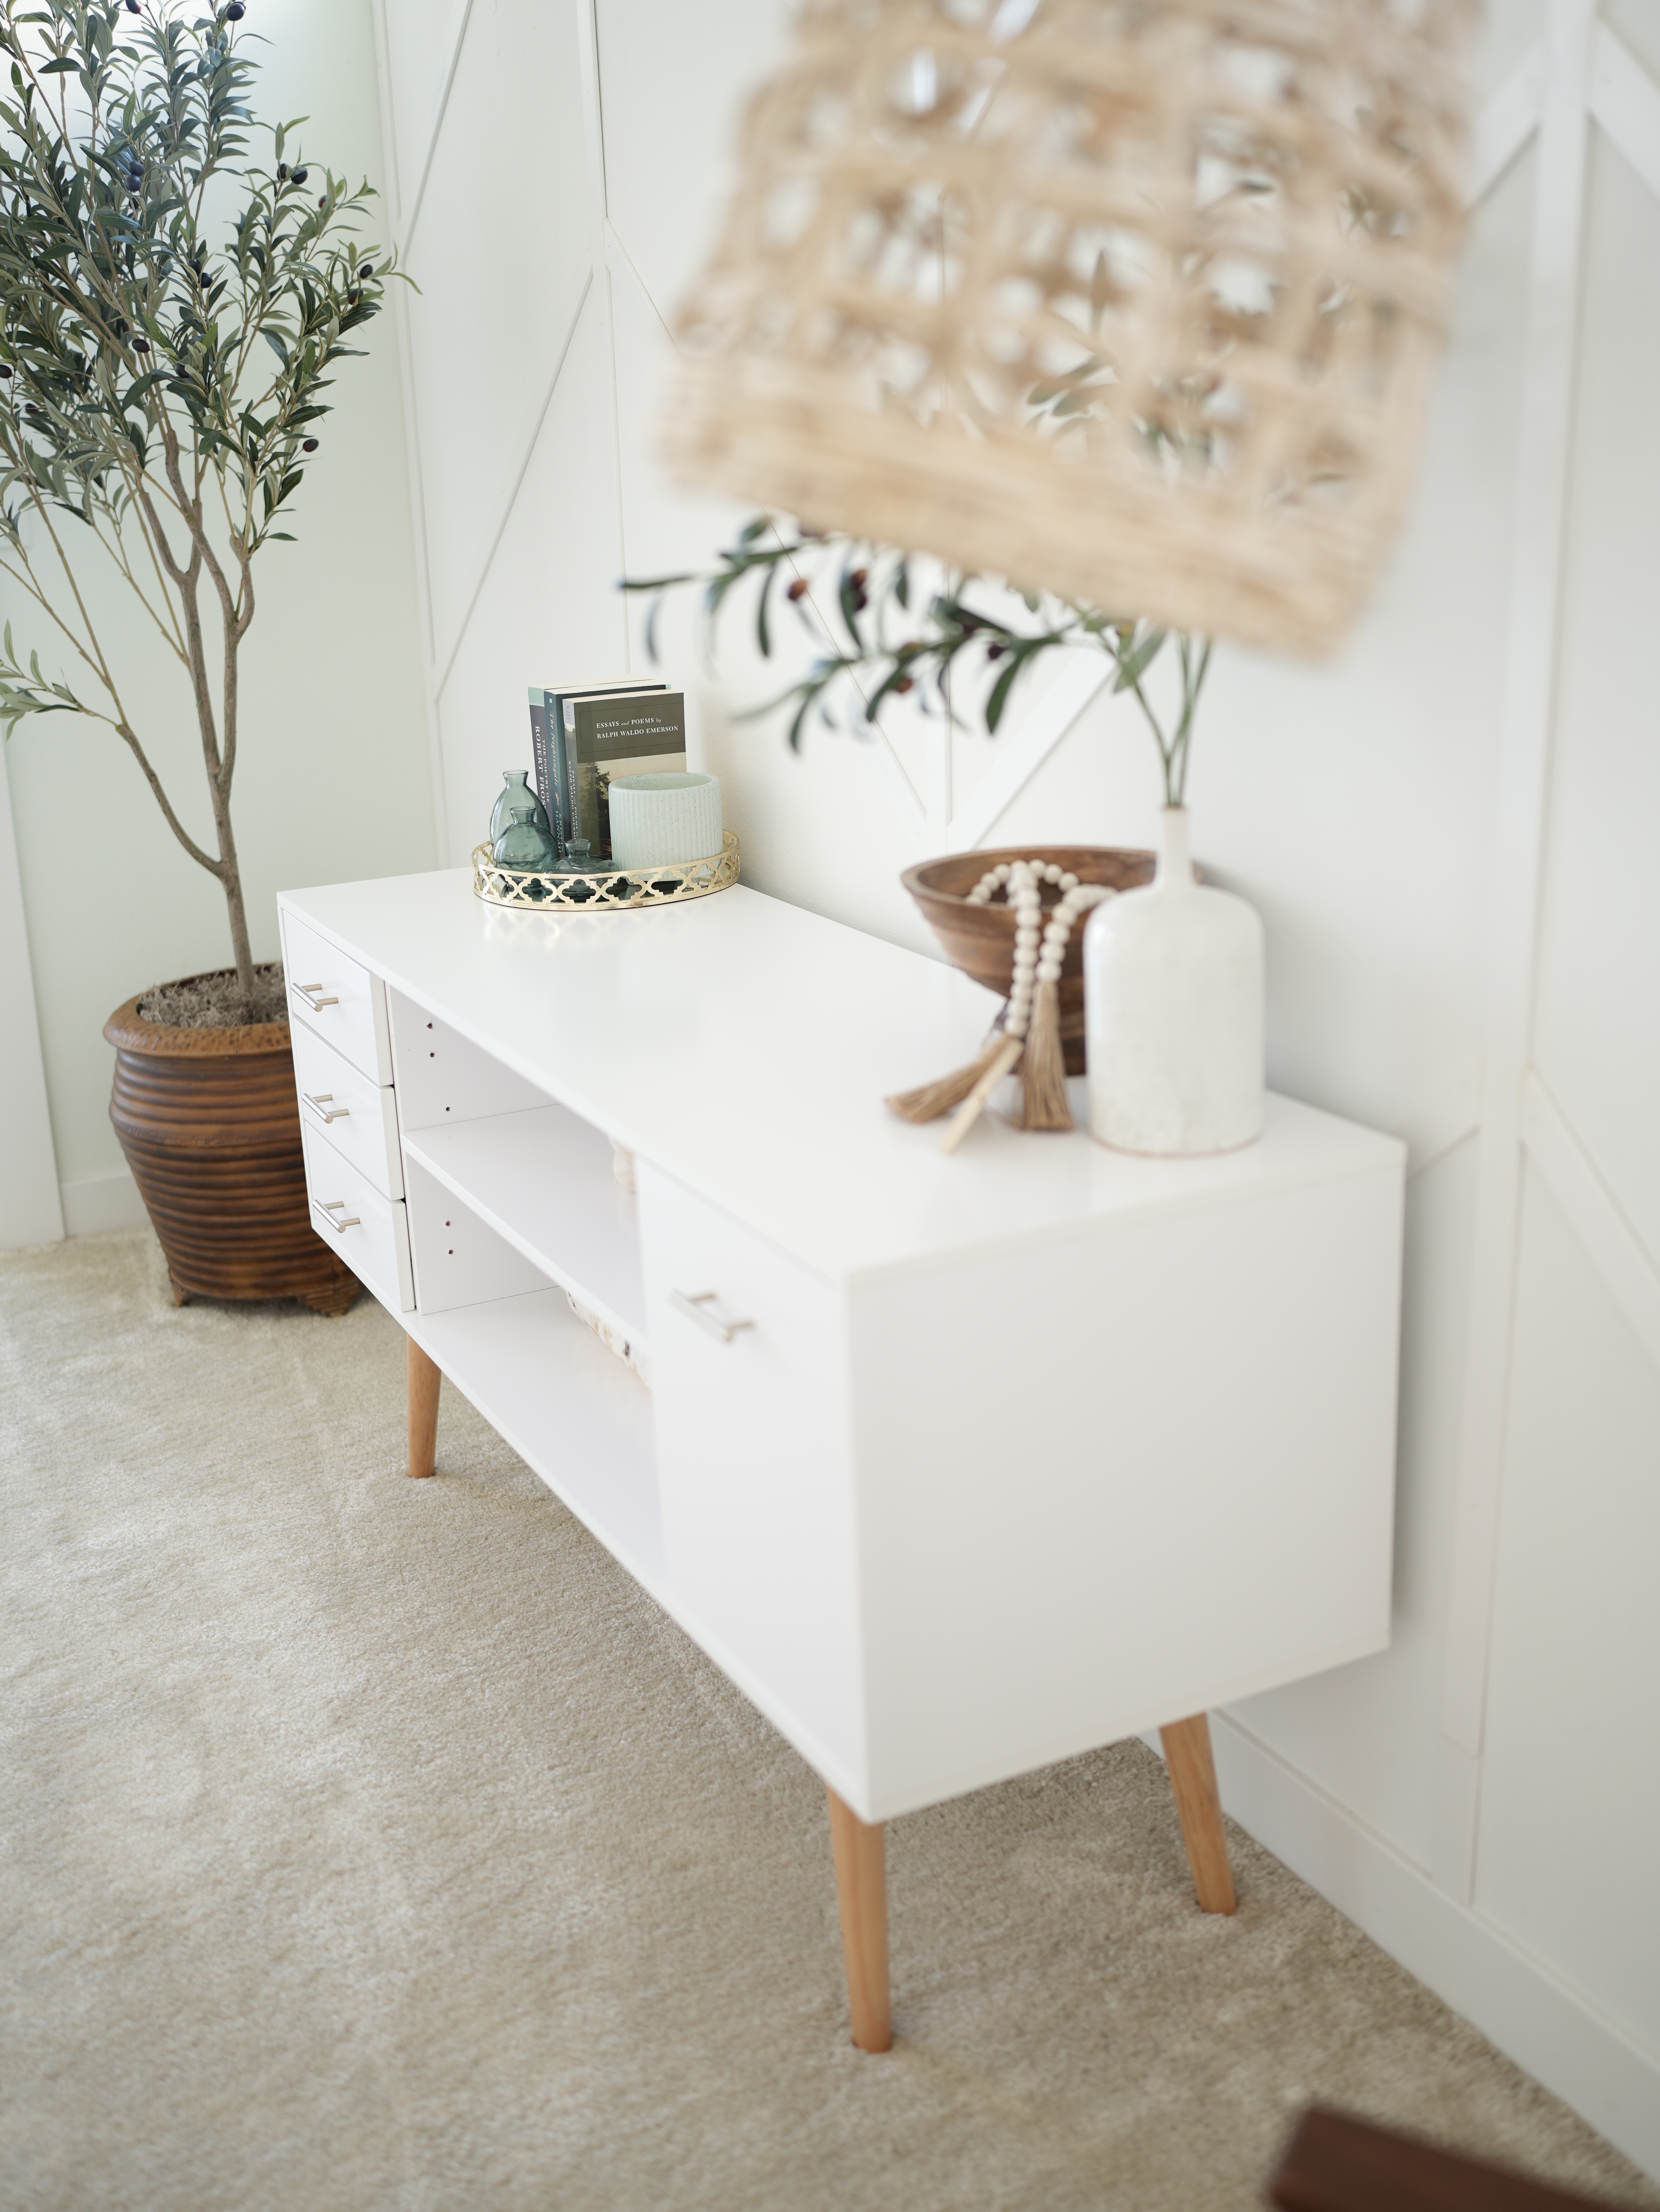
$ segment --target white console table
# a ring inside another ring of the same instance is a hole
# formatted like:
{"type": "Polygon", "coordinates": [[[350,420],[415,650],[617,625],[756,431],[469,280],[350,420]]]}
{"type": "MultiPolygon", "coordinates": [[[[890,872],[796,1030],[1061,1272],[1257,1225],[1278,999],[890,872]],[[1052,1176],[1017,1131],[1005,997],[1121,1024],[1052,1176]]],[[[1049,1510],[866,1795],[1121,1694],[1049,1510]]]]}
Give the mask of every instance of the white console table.
{"type": "Polygon", "coordinates": [[[881,1824],[899,1814],[1160,1725],[1202,1905],[1233,1905],[1204,1718],[1211,1707],[1382,1649],[1388,1640],[1403,1147],[1396,1140],[1275,1096],[1254,1147],[1210,1159],[1155,1162],[1110,1152],[1084,1134],[1021,1134],[988,1117],[953,1158],[881,1102],[972,1055],[992,1006],[981,988],[939,963],[742,888],[675,908],[586,915],[511,912],[481,903],[464,870],[290,893],[279,902],[314,1220],[409,1335],[411,1474],[430,1473],[441,1372],[798,1748],[828,1785],[856,2041],[878,2050],[889,2040],[881,1824]],[[569,1291],[627,1344],[644,1380],[572,1311],[569,1291]],[[614,1143],[634,1156],[638,1196],[613,1176],[614,1143]]]}

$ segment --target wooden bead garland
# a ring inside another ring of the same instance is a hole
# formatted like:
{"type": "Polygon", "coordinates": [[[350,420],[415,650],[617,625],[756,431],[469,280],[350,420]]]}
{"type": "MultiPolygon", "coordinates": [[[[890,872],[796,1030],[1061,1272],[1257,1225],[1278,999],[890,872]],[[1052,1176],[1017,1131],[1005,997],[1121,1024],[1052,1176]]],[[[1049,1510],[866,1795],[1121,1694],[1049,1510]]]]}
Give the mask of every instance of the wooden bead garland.
{"type": "Polygon", "coordinates": [[[940,1148],[954,1152],[979,1115],[996,1085],[1018,1067],[1022,1086],[1022,1127],[1069,1130],[1074,1125],[1066,1095],[1063,1057],[1059,1032],[1058,984],[1070,933],[1080,917],[1113,893],[1106,886],[1086,884],[1057,865],[1034,860],[1001,864],[986,873],[966,896],[969,904],[987,905],[1001,890],[1017,915],[1012,991],[1003,1016],[974,1061],[935,1083],[888,1098],[889,1107],[912,1121],[927,1121],[956,1108],[940,1148]],[[1041,900],[1045,882],[1061,890],[1063,896],[1045,921],[1041,900]]]}

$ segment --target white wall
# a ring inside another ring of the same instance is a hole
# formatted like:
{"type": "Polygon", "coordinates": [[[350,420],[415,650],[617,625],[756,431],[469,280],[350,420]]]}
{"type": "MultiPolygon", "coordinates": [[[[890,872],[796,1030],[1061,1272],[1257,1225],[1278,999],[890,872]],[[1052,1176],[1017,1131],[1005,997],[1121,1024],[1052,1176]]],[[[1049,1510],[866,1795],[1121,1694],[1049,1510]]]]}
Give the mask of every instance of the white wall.
{"type": "MultiPolygon", "coordinates": [[[[1282,1088],[1406,1134],[1412,1146],[1395,1644],[1387,1655],[1244,1705],[1218,1728],[1228,1802],[1263,1838],[1651,2171],[1660,2173],[1660,1735],[1652,1708],[1660,1662],[1660,758],[1647,648],[1660,596],[1660,9],[1633,0],[1600,33],[1589,0],[1495,0],[1481,64],[1483,110],[1470,253],[1415,520],[1366,624],[1335,665],[1313,670],[1225,650],[1203,716],[1192,787],[1200,854],[1258,902],[1269,927],[1272,1073],[1282,1088]]],[[[706,558],[731,511],[669,495],[652,460],[652,416],[672,319],[716,206],[737,94],[785,36],[783,0],[376,0],[403,237],[424,294],[410,308],[415,446],[446,857],[459,863],[482,833],[501,769],[526,762],[525,684],[621,668],[637,649],[613,579],[706,558]]],[[[911,945],[930,945],[896,882],[903,865],[947,847],[1053,838],[1147,842],[1157,800],[1153,758],[1128,709],[1094,701],[1087,669],[1042,678],[996,743],[900,725],[875,739],[814,732],[803,759],[733,710],[781,687],[730,623],[713,677],[685,609],[668,623],[669,664],[696,704],[695,750],[721,776],[750,883],[911,945]]]]}
{"type": "MultiPolygon", "coordinates": [[[[277,889],[431,866],[436,853],[397,319],[388,313],[370,326],[368,359],[341,363],[315,465],[295,508],[295,544],[269,547],[257,572],[257,611],[242,653],[240,759],[233,800],[256,958],[276,957],[277,889]]],[[[103,726],[58,714],[19,724],[5,756],[56,1163],[70,1232],[142,1218],[107,1115],[112,1056],[100,1028],[118,1003],[160,980],[227,964],[231,949],[220,889],[176,844],[124,746],[103,726]]],[[[312,161],[380,183],[380,127],[370,0],[260,0],[257,112],[266,118],[309,116],[301,139],[312,161]]],[[[0,1246],[54,1236],[58,1194],[36,1107],[40,1076],[21,1002],[27,984],[11,843],[0,820],[0,939],[9,1047],[0,1085],[3,1129],[27,1127],[0,1156],[0,1246]]],[[[139,704],[140,721],[189,827],[212,849],[211,823],[188,690],[115,592],[101,588],[95,603],[139,704]]],[[[50,641],[32,629],[27,608],[5,601],[20,642],[38,642],[50,668],[50,641]]]]}

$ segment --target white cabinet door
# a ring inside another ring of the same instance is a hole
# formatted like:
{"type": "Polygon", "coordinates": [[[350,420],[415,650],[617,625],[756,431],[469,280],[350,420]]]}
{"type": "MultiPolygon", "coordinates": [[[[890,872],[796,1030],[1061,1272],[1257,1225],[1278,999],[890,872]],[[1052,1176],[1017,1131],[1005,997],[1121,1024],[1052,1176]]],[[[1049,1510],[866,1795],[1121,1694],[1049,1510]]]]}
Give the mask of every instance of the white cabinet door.
{"type": "Polygon", "coordinates": [[[861,1793],[864,1719],[844,1366],[842,1300],[837,1291],[642,1160],[639,1177],[667,1582],[671,1601],[700,1642],[820,1771],[856,1801],[861,1793]]]}

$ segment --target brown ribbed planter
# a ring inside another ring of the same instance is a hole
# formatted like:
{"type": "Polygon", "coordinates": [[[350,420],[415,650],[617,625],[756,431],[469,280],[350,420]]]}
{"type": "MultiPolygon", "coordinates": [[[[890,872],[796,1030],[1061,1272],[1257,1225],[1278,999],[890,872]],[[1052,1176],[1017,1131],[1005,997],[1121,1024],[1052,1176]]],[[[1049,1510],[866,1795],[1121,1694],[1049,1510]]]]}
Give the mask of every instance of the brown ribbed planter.
{"type": "Polygon", "coordinates": [[[176,1303],[193,1293],[232,1300],[294,1297],[320,1313],[343,1314],[360,1285],[312,1229],[307,1200],[289,1027],[286,1021],[230,1027],[184,1027],[153,1023],[139,1016],[136,998],[112,1014],[103,1033],[117,1051],[110,1116],[166,1255],[176,1303]]]}

